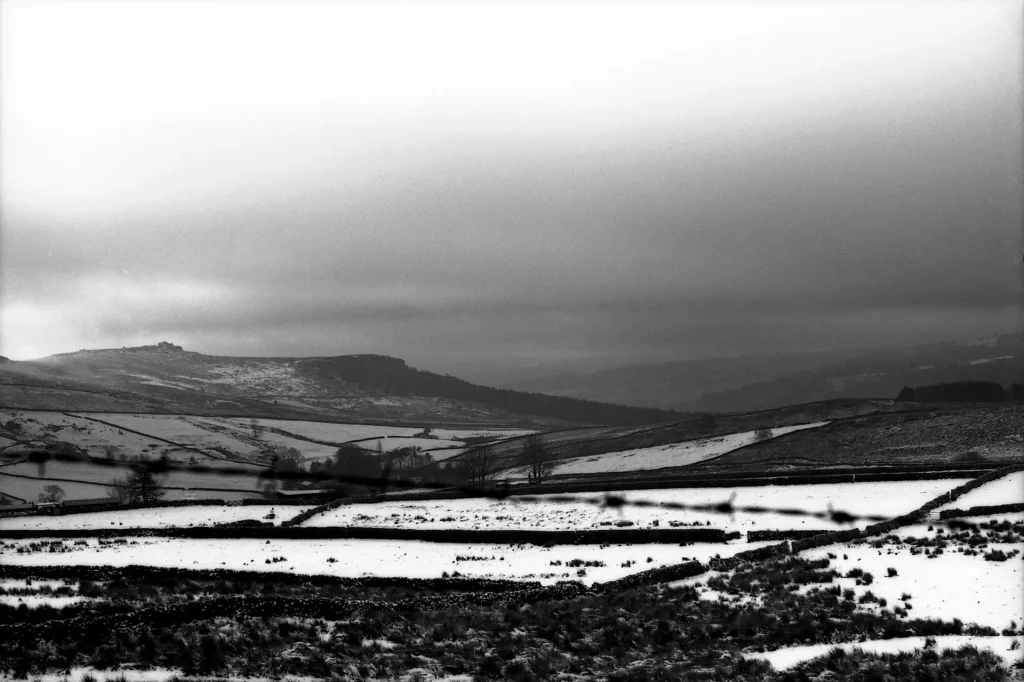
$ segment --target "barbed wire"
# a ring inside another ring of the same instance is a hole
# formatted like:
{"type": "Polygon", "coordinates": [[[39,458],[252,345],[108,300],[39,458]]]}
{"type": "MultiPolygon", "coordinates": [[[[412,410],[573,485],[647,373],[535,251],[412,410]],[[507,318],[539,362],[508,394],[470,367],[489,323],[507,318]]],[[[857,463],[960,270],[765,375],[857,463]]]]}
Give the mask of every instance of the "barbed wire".
{"type": "MultiPolygon", "coordinates": [[[[716,503],[692,503],[636,499],[629,499],[621,493],[605,492],[566,494],[518,493],[508,487],[483,488],[458,484],[391,477],[386,470],[381,476],[365,476],[324,471],[302,472],[283,470],[270,465],[253,464],[245,466],[211,466],[203,464],[183,464],[165,457],[155,460],[124,460],[97,458],[39,450],[24,453],[0,453],[0,460],[8,460],[7,464],[27,463],[38,464],[41,478],[45,478],[45,465],[51,461],[68,462],[114,469],[127,469],[159,476],[178,472],[230,477],[255,477],[260,484],[275,481],[293,481],[350,484],[383,491],[388,489],[407,490],[433,490],[459,494],[465,497],[481,498],[529,504],[546,503],[569,504],[588,504],[622,512],[627,508],[649,508],[730,515],[739,513],[754,514],[776,514],[784,516],[814,518],[840,524],[851,524],[857,522],[883,522],[891,520],[889,516],[857,514],[833,509],[831,504],[824,510],[815,511],[794,507],[775,507],[763,505],[735,505],[737,494],[734,490],[728,500],[716,503]]],[[[399,498],[387,501],[403,501],[399,498]]]]}

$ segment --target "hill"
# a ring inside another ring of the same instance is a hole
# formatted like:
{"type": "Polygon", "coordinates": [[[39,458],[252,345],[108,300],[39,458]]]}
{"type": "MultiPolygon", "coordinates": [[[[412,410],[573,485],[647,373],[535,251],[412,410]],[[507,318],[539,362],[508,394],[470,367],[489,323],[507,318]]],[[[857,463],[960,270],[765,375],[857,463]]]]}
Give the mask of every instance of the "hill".
{"type": "MultiPolygon", "coordinates": [[[[918,403],[890,400],[866,400],[844,399],[789,406],[767,410],[690,418],[677,421],[642,426],[581,428],[558,430],[537,434],[549,458],[555,461],[594,457],[609,453],[656,448],[686,442],[751,432],[761,428],[784,429],[810,424],[892,412],[916,411],[928,406],[918,403]]],[[[473,452],[485,448],[496,463],[495,468],[501,470],[521,466],[527,436],[519,436],[484,445],[430,466],[427,470],[438,471],[457,466],[473,457],[473,452]]]]}
{"type": "Polygon", "coordinates": [[[934,405],[912,410],[851,417],[809,431],[796,431],[774,439],[741,448],[678,471],[687,474],[781,473],[801,469],[818,469],[897,465],[932,465],[948,463],[1020,462],[1024,456],[1024,406],[1011,404],[976,404],[934,405]]]}
{"type": "Polygon", "coordinates": [[[637,424],[684,418],[682,413],[601,403],[475,385],[457,378],[411,368],[402,360],[377,354],[302,358],[257,358],[212,356],[186,350],[165,341],[156,345],[117,349],[85,350],[51,356],[37,360],[0,364],[0,405],[13,408],[252,416],[285,419],[318,419],[328,421],[398,422],[414,424],[561,426],[573,424],[637,424]]]}
{"type": "Polygon", "coordinates": [[[541,391],[545,393],[644,406],[657,406],[687,412],[732,412],[769,409],[780,406],[846,398],[894,398],[904,386],[919,386],[966,380],[1001,382],[1004,386],[1024,382],[1024,334],[1009,334],[967,343],[943,343],[893,350],[855,351],[779,354],[737,358],[720,358],[628,366],[599,371],[567,373],[546,377],[532,377],[504,384],[512,388],[541,391]]]}

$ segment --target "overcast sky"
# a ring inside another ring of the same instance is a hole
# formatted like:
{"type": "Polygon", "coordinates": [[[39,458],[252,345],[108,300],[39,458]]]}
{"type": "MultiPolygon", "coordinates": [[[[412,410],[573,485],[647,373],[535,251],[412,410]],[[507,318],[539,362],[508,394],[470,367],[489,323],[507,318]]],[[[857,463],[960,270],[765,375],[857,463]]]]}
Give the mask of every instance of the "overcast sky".
{"type": "Polygon", "coordinates": [[[63,2],[2,0],[0,21],[0,353],[19,360],[70,350],[172,341],[192,350],[224,355],[327,355],[374,352],[399,356],[418,367],[477,376],[486,367],[584,361],[608,364],[793,350],[892,346],[974,338],[1021,328],[1022,183],[1021,2],[547,4],[287,2],[63,2]]]}

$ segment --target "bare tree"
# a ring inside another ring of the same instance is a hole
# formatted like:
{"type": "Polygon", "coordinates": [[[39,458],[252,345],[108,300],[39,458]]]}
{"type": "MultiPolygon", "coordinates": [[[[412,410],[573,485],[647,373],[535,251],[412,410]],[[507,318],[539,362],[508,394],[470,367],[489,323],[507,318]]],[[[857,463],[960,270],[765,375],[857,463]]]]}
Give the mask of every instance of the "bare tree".
{"type": "Polygon", "coordinates": [[[162,488],[163,480],[154,473],[146,459],[140,457],[134,460],[128,473],[124,479],[113,479],[108,482],[107,489],[107,496],[119,503],[132,502],[152,502],[158,500],[166,495],[166,490],[162,488]]]}
{"type": "Polygon", "coordinates": [[[524,449],[524,457],[528,474],[529,483],[540,483],[552,473],[555,467],[551,452],[545,446],[541,438],[535,434],[526,439],[524,449]]]}
{"type": "MultiPolygon", "coordinates": [[[[305,460],[301,452],[296,448],[280,445],[275,445],[268,450],[264,456],[274,467],[275,472],[286,474],[301,474],[305,472],[305,460]]],[[[279,488],[286,490],[294,490],[298,488],[298,481],[294,478],[284,478],[279,488]]]]}
{"type": "Polygon", "coordinates": [[[130,497],[128,484],[125,479],[114,478],[109,480],[106,489],[106,496],[118,504],[124,504],[130,501],[130,497]]]}
{"type": "Polygon", "coordinates": [[[497,467],[496,457],[490,448],[484,447],[469,451],[462,456],[462,462],[465,478],[473,485],[481,488],[485,486],[487,481],[496,473],[497,467]]]}
{"type": "Polygon", "coordinates": [[[257,418],[254,417],[250,419],[250,427],[252,431],[254,439],[261,440],[263,435],[265,431],[265,427],[261,424],[257,418]]]}
{"type": "Polygon", "coordinates": [[[38,501],[44,503],[60,503],[65,499],[66,493],[60,486],[50,484],[44,487],[42,492],[38,495],[38,501]]]}

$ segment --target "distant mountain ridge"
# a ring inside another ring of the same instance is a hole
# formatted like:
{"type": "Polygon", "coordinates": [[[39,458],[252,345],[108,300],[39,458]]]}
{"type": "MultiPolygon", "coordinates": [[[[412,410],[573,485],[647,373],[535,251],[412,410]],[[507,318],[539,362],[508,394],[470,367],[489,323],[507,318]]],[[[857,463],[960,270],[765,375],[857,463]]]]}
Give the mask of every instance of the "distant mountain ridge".
{"type": "Polygon", "coordinates": [[[894,398],[904,386],[926,385],[963,380],[996,381],[1005,384],[1024,381],[1024,334],[1007,334],[968,343],[941,343],[891,350],[821,352],[766,355],[761,357],[721,358],[628,366],[597,372],[568,374],[507,384],[512,388],[542,391],[546,393],[687,411],[740,412],[842,398],[894,398]]]}
{"type": "Polygon", "coordinates": [[[232,414],[348,420],[384,420],[424,423],[470,423],[547,425],[588,424],[624,425],[677,420],[687,416],[671,411],[616,405],[479,386],[454,377],[411,368],[402,359],[372,354],[304,358],[215,356],[192,352],[166,341],[154,345],[79,351],[53,355],[38,360],[6,363],[0,369],[0,405],[23,408],[232,414]]]}

